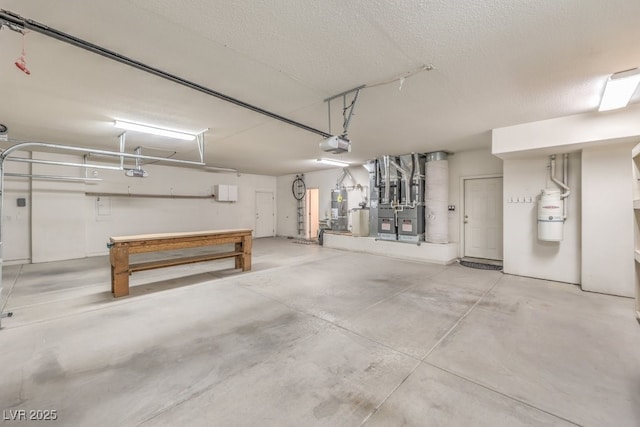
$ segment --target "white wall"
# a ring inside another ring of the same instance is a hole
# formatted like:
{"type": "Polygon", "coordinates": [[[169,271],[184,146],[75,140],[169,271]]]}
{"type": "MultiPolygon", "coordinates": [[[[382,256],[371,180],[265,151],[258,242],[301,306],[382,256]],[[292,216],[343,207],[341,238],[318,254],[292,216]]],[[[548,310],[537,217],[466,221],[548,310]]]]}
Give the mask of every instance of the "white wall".
{"type": "Polygon", "coordinates": [[[511,155],[520,155],[524,152],[544,149],[549,150],[544,154],[551,154],[558,146],[564,146],[566,151],[575,151],[596,145],[601,145],[603,141],[623,138],[634,137],[640,134],[640,121],[638,117],[640,113],[640,103],[626,108],[605,112],[594,112],[551,119],[496,129],[492,130],[492,152],[500,157],[505,158],[511,155]]]}
{"type": "MultiPolygon", "coordinates": [[[[149,172],[149,178],[127,178],[122,171],[98,170],[98,177],[104,181],[97,183],[47,181],[32,180],[32,212],[31,245],[33,262],[41,262],[77,258],[108,253],[106,244],[110,236],[148,233],[233,228],[255,228],[255,192],[259,190],[276,192],[276,177],[242,174],[214,173],[201,170],[167,166],[154,164],[143,167],[149,172]],[[233,184],[238,186],[239,195],[236,203],[217,202],[213,199],[172,199],[152,198],[88,196],[84,192],[103,193],[182,195],[211,195],[214,184],[233,184]]],[[[81,169],[33,164],[33,174],[47,174],[83,176],[81,169]]],[[[81,162],[81,157],[47,153],[35,153],[33,158],[81,162]]],[[[5,248],[16,243],[7,240],[5,248]]],[[[5,227],[9,229],[13,226],[5,221],[5,227]]]]}
{"type": "MultiPolygon", "coordinates": [[[[525,159],[504,160],[503,168],[504,172],[504,273],[579,284],[581,280],[581,188],[580,157],[579,153],[571,153],[569,164],[569,183],[571,194],[568,199],[568,218],[564,225],[564,237],[562,242],[545,242],[537,240],[537,203],[508,203],[509,198],[538,197],[544,187],[556,188],[555,184],[550,181],[547,167],[549,163],[549,156],[532,156],[525,159]]],[[[556,176],[561,178],[561,168],[557,167],[556,176]]],[[[558,166],[563,162],[559,159],[558,166]]]]}
{"type": "MultiPolygon", "coordinates": [[[[85,243],[86,239],[85,189],[85,183],[77,181],[72,182],[33,180],[32,185],[32,227],[31,240],[32,250],[32,263],[78,258],[86,257],[85,243]]],[[[36,164],[32,164],[33,175],[59,175],[81,177],[83,173],[80,169],[36,164]]],[[[81,163],[82,159],[76,156],[56,154],[46,154],[34,153],[33,158],[67,162],[81,163]]]]}
{"type": "MultiPolygon", "coordinates": [[[[29,262],[31,257],[31,213],[32,205],[30,180],[22,178],[5,177],[2,218],[2,240],[3,246],[2,255],[3,261],[21,263],[29,262]],[[17,207],[17,198],[24,198],[26,202],[26,207],[17,207]]],[[[10,162],[6,161],[4,165],[6,173],[12,173],[31,174],[30,164],[10,162]]],[[[16,152],[12,157],[30,157],[30,153],[16,152]]]]}
{"type": "Polygon", "coordinates": [[[590,291],[629,297],[634,295],[634,265],[633,250],[634,244],[632,198],[632,184],[631,151],[636,143],[628,143],[582,150],[582,289],[590,291]]]}
{"type": "MultiPolygon", "coordinates": [[[[297,208],[297,202],[292,193],[292,184],[296,174],[277,177],[277,236],[298,237],[296,220],[297,208]]],[[[329,218],[331,206],[331,189],[336,188],[336,183],[342,172],[342,168],[332,168],[327,170],[304,173],[304,178],[307,189],[319,188],[319,205],[320,219],[329,218]]],[[[356,182],[354,184],[347,176],[342,183],[348,190],[348,209],[356,208],[366,198],[368,207],[369,187],[368,171],[361,165],[347,168],[356,182]],[[353,188],[357,183],[361,186],[362,190],[353,188]]]]}
{"type": "MultiPolygon", "coordinates": [[[[505,272],[582,284],[584,290],[631,296],[634,280],[630,275],[633,267],[632,248],[633,233],[631,207],[631,164],[630,149],[640,136],[639,105],[633,105],[626,108],[602,113],[594,112],[492,130],[492,153],[504,159],[505,197],[527,188],[527,182],[539,182],[538,171],[542,164],[541,155],[579,150],[584,156],[580,185],[586,201],[575,206],[576,201],[571,195],[570,220],[574,219],[573,213],[583,214],[582,224],[571,223],[568,236],[554,254],[552,246],[546,247],[521,236],[523,230],[519,228],[519,222],[529,217],[529,207],[505,204],[505,272]],[[610,187],[608,195],[603,187],[610,187]],[[602,224],[613,224],[609,228],[602,224]]],[[[572,190],[579,189],[572,178],[572,190]]],[[[577,169],[572,165],[572,177],[577,169]]],[[[524,234],[531,234],[531,230],[524,230],[524,234]]],[[[572,163],[577,163],[577,159],[572,156],[572,163]]]]}
{"type": "MultiPolygon", "coordinates": [[[[462,186],[461,178],[478,176],[497,175],[502,175],[503,171],[503,161],[499,158],[492,155],[489,149],[483,149],[456,153],[448,157],[449,163],[449,204],[457,206],[455,212],[449,212],[449,242],[460,242],[461,236],[460,232],[463,201],[464,192],[462,186]]],[[[462,257],[463,245],[458,245],[459,251],[458,256],[462,257]]]]}

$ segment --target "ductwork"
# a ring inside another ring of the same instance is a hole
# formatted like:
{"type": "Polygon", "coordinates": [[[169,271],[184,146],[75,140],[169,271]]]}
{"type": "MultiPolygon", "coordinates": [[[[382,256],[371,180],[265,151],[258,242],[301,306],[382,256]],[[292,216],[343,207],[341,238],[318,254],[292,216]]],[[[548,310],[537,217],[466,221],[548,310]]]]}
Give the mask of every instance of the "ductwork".
{"type": "Polygon", "coordinates": [[[402,162],[399,164],[392,160],[390,160],[390,164],[398,170],[402,176],[402,181],[404,189],[401,192],[401,194],[406,194],[405,205],[410,205],[412,204],[410,187],[411,189],[411,174],[412,176],[411,170],[403,165],[402,162]]]}
{"type": "Polygon", "coordinates": [[[390,203],[390,156],[386,155],[382,157],[383,162],[382,177],[384,184],[384,194],[383,198],[382,203],[390,203]]]}
{"type": "Polygon", "coordinates": [[[347,178],[347,177],[355,184],[356,182],[350,173],[347,168],[343,168],[341,173],[337,180],[336,185],[336,189],[340,189],[345,178],[347,178]]]}

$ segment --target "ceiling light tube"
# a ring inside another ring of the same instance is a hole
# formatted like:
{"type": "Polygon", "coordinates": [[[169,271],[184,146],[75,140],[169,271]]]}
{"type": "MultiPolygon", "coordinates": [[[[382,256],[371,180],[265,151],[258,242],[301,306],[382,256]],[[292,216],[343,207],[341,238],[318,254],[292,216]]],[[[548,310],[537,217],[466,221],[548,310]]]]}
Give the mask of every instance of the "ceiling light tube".
{"type": "Polygon", "coordinates": [[[117,120],[113,123],[116,128],[156,135],[185,140],[193,140],[196,138],[196,134],[186,133],[168,129],[161,128],[135,123],[117,120]]]}
{"type": "Polygon", "coordinates": [[[612,74],[607,80],[605,88],[598,111],[606,111],[625,107],[635,92],[640,82],[640,68],[637,68],[612,74]]]}
{"type": "Polygon", "coordinates": [[[348,167],[349,163],[337,160],[322,158],[320,158],[316,160],[318,163],[322,163],[334,166],[344,167],[348,167]]]}

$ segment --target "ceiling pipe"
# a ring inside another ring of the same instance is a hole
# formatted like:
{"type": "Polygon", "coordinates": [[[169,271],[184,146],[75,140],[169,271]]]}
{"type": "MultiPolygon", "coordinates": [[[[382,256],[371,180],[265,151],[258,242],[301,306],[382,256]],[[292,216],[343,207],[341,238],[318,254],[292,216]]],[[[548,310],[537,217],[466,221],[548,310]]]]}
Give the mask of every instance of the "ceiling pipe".
{"type": "Polygon", "coordinates": [[[318,135],[329,139],[330,134],[264,109],[237,99],[196,83],[148,65],[100,46],[63,32],[36,21],[21,16],[5,9],[0,9],[0,26],[6,25],[13,30],[27,29],[89,51],[115,61],[154,75],[233,104],[318,135]]]}

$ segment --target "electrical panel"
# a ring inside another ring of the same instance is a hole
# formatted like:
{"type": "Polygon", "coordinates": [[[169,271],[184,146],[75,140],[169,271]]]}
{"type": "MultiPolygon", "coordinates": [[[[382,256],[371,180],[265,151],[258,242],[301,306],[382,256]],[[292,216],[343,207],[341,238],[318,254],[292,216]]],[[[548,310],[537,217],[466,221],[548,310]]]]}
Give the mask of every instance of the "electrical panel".
{"type": "Polygon", "coordinates": [[[214,194],[217,201],[222,202],[238,202],[238,190],[236,185],[219,184],[214,186],[214,194]]]}

